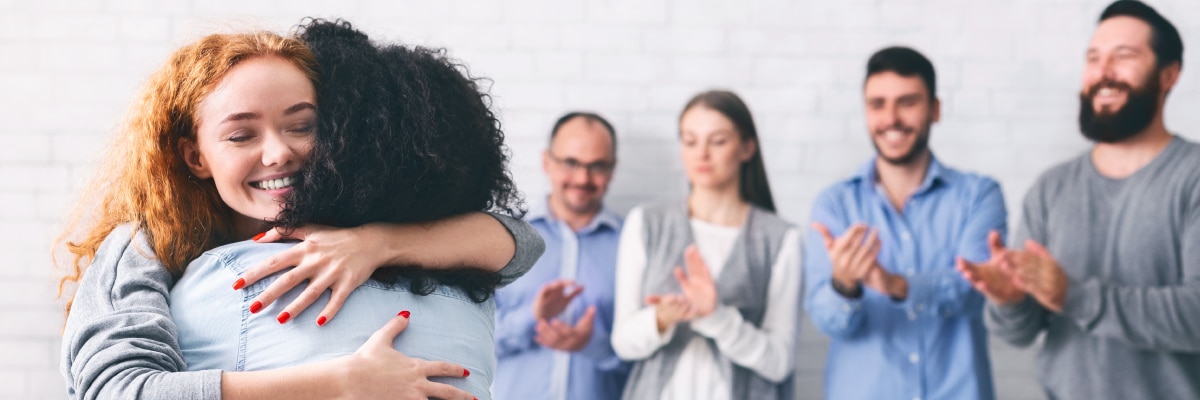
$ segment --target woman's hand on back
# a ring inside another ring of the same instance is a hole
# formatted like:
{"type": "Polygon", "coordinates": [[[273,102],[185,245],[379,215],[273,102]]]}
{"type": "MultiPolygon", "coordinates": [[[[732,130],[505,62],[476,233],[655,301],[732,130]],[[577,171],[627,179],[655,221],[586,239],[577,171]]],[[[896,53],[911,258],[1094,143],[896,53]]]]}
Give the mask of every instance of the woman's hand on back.
{"type": "Polygon", "coordinates": [[[393,348],[394,339],[408,326],[410,315],[408,311],[403,311],[370,337],[353,355],[345,357],[346,367],[343,369],[346,379],[340,380],[347,385],[341,392],[353,399],[426,399],[431,398],[472,400],[474,396],[451,385],[429,381],[429,377],[466,377],[470,372],[457,364],[411,358],[393,348]]]}
{"type": "Polygon", "coordinates": [[[375,270],[386,263],[383,252],[375,251],[383,246],[384,235],[371,232],[370,225],[351,228],[338,228],[312,224],[295,229],[286,235],[275,228],[256,238],[257,242],[266,243],[289,239],[302,241],[295,246],[268,258],[243,273],[234,284],[234,290],[250,285],[270,275],[290,267],[296,267],[283,274],[257,297],[250,310],[254,313],[272,303],[285,293],[306,280],[308,285],[301,295],[291,302],[277,318],[282,324],[306,309],[327,290],[331,291],[330,300],[314,322],[323,325],[333,319],[350,293],[370,278],[375,270]]]}

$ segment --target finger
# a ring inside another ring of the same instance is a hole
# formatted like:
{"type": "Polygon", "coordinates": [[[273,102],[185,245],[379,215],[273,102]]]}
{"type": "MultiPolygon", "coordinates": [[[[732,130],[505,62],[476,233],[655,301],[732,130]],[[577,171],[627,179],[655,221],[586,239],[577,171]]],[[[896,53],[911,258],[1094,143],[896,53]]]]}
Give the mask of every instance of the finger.
{"type": "Polygon", "coordinates": [[[573,286],[570,292],[566,295],[565,300],[568,302],[572,300],[580,294],[585,288],[581,285],[576,285],[572,284],[573,286]]]}
{"type": "Polygon", "coordinates": [[[470,393],[447,384],[426,381],[422,383],[424,385],[423,390],[425,396],[429,398],[433,398],[451,400],[471,400],[475,398],[470,393]]]}
{"type": "Polygon", "coordinates": [[[977,267],[961,257],[956,257],[956,268],[965,279],[973,283],[980,280],[977,273],[977,267]]]}
{"type": "Polygon", "coordinates": [[[663,296],[659,295],[650,295],[645,297],[644,303],[648,305],[660,305],[663,301],[663,296]]]}
{"type": "Polygon", "coordinates": [[[256,298],[252,308],[260,308],[267,307],[285,293],[302,283],[312,278],[307,274],[310,272],[304,269],[296,268],[281,275],[273,282],[261,293],[256,298]]]}
{"type": "Polygon", "coordinates": [[[340,310],[348,296],[354,289],[354,287],[333,287],[329,301],[318,316],[317,323],[320,327],[332,320],[340,310]]]}
{"type": "Polygon", "coordinates": [[[859,224],[855,224],[848,229],[846,233],[835,241],[834,247],[835,251],[842,252],[855,247],[861,244],[864,235],[866,231],[865,225],[859,224]]]}
{"type": "Polygon", "coordinates": [[[862,277],[869,272],[874,263],[875,257],[873,254],[878,245],[877,231],[873,229],[866,237],[865,241],[858,248],[851,248],[851,258],[848,260],[850,269],[856,277],[862,277]]]}
{"type": "Polygon", "coordinates": [[[303,292],[284,309],[277,318],[281,324],[285,323],[293,316],[298,315],[314,303],[327,288],[327,285],[319,284],[312,282],[305,288],[303,292]]]}
{"type": "Polygon", "coordinates": [[[1047,249],[1039,243],[1031,239],[1027,239],[1025,242],[1025,249],[1041,257],[1050,258],[1050,255],[1047,249]]]}
{"type": "Polygon", "coordinates": [[[827,251],[833,247],[835,240],[829,229],[825,225],[815,222],[810,226],[821,234],[824,243],[824,247],[825,247],[827,251]]]}
{"type": "Polygon", "coordinates": [[[993,257],[1001,253],[1005,250],[1003,240],[999,232],[995,230],[991,230],[988,235],[988,243],[990,252],[993,257]]]}
{"type": "Polygon", "coordinates": [[[420,366],[417,368],[428,377],[440,376],[445,377],[464,377],[469,376],[470,372],[465,368],[460,365],[446,362],[437,361],[419,360],[420,366]]]}
{"type": "Polygon", "coordinates": [[[260,243],[270,243],[279,241],[283,237],[279,231],[280,228],[276,227],[268,230],[258,235],[253,238],[254,241],[260,243]]]}
{"type": "Polygon", "coordinates": [[[574,327],[574,331],[581,333],[587,333],[592,331],[594,324],[594,319],[596,311],[596,307],[594,305],[588,307],[584,314],[576,323],[574,327]]]}
{"type": "Polygon", "coordinates": [[[711,279],[711,275],[709,267],[695,245],[690,245],[685,253],[685,263],[688,269],[689,276],[696,277],[703,279],[711,279]]]}
{"type": "Polygon", "coordinates": [[[686,275],[681,267],[676,266],[673,271],[674,275],[676,279],[680,284],[682,286],[686,287],[689,279],[687,275],[686,275]]]}
{"type": "Polygon", "coordinates": [[[372,334],[364,344],[363,348],[374,347],[383,347],[392,348],[392,344],[397,336],[406,328],[409,322],[410,312],[406,310],[399,313],[388,321],[384,326],[372,334]]]}
{"type": "Polygon", "coordinates": [[[253,267],[243,272],[234,285],[234,289],[241,289],[241,287],[250,285],[260,280],[265,277],[287,268],[297,265],[303,256],[303,251],[293,247],[270,257],[260,262],[253,267]]]}

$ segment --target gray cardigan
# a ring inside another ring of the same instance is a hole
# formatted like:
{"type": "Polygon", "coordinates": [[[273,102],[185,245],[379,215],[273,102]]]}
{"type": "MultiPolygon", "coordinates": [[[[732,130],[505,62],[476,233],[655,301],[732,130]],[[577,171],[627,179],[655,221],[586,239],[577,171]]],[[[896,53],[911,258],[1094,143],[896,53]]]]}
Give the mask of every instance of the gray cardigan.
{"type": "MultiPolygon", "coordinates": [[[[60,363],[60,369],[66,380],[69,399],[179,399],[216,400],[221,398],[220,370],[187,371],[177,341],[177,328],[169,313],[168,297],[175,280],[155,257],[142,232],[127,224],[114,229],[101,246],[78,286],[64,332],[60,363]]],[[[531,226],[520,220],[493,214],[513,235],[517,246],[514,257],[501,271],[501,284],[510,283],[528,271],[544,251],[544,242],[531,226]]]]}

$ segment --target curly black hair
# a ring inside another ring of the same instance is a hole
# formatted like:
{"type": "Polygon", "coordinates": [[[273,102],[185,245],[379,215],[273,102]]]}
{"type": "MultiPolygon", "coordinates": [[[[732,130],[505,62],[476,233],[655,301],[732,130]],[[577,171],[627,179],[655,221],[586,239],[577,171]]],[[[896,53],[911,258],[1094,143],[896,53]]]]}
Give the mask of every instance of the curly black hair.
{"type": "MultiPolygon", "coordinates": [[[[446,50],[393,44],[377,45],[347,22],[309,19],[298,28],[296,36],[310,47],[319,65],[317,137],[307,165],[300,172],[299,181],[274,224],[288,230],[310,222],[342,227],[374,222],[410,223],[434,220],[475,211],[491,211],[519,217],[524,212],[522,200],[506,167],[509,156],[499,121],[490,108],[490,97],[467,72],[465,66],[447,57],[446,50]]],[[[415,266],[391,266],[377,270],[372,278],[384,282],[407,281],[415,294],[429,295],[438,284],[461,287],[478,303],[489,299],[499,281],[499,274],[479,269],[425,270],[415,266]]]]}

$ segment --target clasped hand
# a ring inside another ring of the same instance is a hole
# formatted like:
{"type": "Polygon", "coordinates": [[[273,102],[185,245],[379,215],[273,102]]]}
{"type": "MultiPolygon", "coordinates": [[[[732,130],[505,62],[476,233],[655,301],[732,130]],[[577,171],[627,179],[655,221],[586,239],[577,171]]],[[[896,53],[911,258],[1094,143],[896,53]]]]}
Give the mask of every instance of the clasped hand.
{"type": "Polygon", "coordinates": [[[958,272],[990,301],[999,305],[1012,305],[1025,299],[1027,295],[1032,297],[1045,308],[1059,314],[1065,305],[1068,278],[1058,263],[1041,244],[1031,240],[1026,240],[1024,250],[1017,250],[1005,248],[998,232],[989,232],[988,240],[991,257],[983,263],[973,263],[965,261],[961,257],[956,260],[958,272]]]}
{"type": "Polygon", "coordinates": [[[657,327],[660,334],[675,324],[700,318],[710,315],[716,310],[718,300],[715,283],[711,272],[708,266],[704,261],[695,245],[691,245],[685,251],[685,258],[686,274],[683,268],[676,266],[673,272],[681,290],[682,294],[654,294],[646,297],[645,303],[655,307],[657,327]]]}
{"type": "Polygon", "coordinates": [[[832,269],[832,278],[842,288],[850,289],[865,286],[896,299],[903,299],[907,297],[907,279],[889,272],[877,262],[881,246],[877,229],[869,229],[865,224],[854,224],[840,237],[835,238],[827,227],[820,223],[813,223],[812,227],[822,235],[825,247],[830,258],[832,269]]]}

